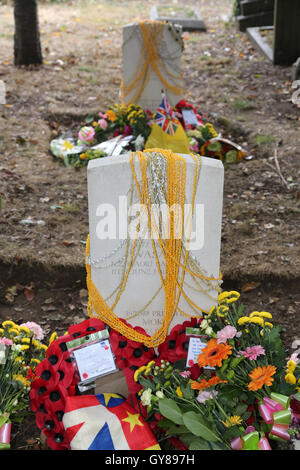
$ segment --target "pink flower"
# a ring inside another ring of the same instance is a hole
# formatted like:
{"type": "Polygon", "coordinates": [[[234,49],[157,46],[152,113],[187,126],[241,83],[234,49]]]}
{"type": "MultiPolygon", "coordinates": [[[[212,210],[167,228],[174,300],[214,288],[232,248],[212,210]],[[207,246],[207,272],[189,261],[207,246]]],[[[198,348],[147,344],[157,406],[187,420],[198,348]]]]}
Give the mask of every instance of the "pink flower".
{"type": "Polygon", "coordinates": [[[107,115],[101,112],[99,112],[99,116],[104,119],[107,119],[107,115]]]}
{"type": "Polygon", "coordinates": [[[197,141],[192,145],[190,146],[190,150],[195,152],[199,152],[199,146],[197,141]]]}
{"type": "Polygon", "coordinates": [[[3,344],[7,346],[11,346],[13,343],[13,341],[5,337],[1,338],[0,339],[0,344],[3,344]]]}
{"type": "Polygon", "coordinates": [[[78,134],[78,136],[81,141],[88,142],[93,140],[95,133],[95,131],[93,127],[89,126],[85,126],[81,128],[78,134]]]}
{"type": "Polygon", "coordinates": [[[191,373],[190,371],[182,371],[184,372],[180,372],[180,376],[185,377],[183,378],[187,378],[190,377],[191,373]]]}
{"type": "Polygon", "coordinates": [[[228,325],[221,330],[217,332],[217,344],[224,343],[229,339],[233,338],[237,335],[237,331],[236,328],[230,325],[228,325]]]}
{"type": "Polygon", "coordinates": [[[292,353],[294,354],[291,354],[289,361],[290,360],[296,363],[297,365],[299,361],[297,354],[296,353],[292,353]]]}
{"type": "Polygon", "coordinates": [[[30,329],[34,334],[33,333],[34,338],[38,340],[42,340],[44,337],[44,333],[42,329],[37,323],[33,322],[27,322],[22,324],[19,326],[24,326],[30,329]]]}
{"type": "Polygon", "coordinates": [[[258,356],[263,355],[265,355],[265,351],[264,348],[260,345],[256,345],[258,346],[249,347],[245,350],[247,351],[240,351],[240,355],[242,355],[250,360],[256,360],[258,356]]]}
{"type": "Polygon", "coordinates": [[[204,403],[208,400],[213,398],[213,396],[217,396],[218,392],[214,390],[210,392],[210,391],[205,390],[205,391],[200,392],[196,398],[196,400],[200,403],[204,403]]]}
{"type": "Polygon", "coordinates": [[[98,123],[100,127],[104,130],[106,130],[106,129],[108,125],[107,121],[104,119],[100,119],[99,121],[98,119],[98,123]]]}

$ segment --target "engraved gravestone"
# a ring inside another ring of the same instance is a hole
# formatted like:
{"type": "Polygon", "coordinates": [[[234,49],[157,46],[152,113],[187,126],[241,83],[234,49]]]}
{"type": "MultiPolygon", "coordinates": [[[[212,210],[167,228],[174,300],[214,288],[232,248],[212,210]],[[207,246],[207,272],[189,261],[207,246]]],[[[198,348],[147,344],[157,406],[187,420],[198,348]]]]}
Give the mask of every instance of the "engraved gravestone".
{"type": "Polygon", "coordinates": [[[162,91],[164,92],[170,105],[175,106],[181,98],[182,86],[181,58],[183,47],[183,42],[181,36],[182,29],[181,26],[168,24],[158,21],[146,21],[148,22],[130,24],[123,27],[123,43],[122,47],[123,61],[122,100],[125,104],[134,103],[139,105],[144,109],[148,109],[154,113],[161,102],[162,91]]]}
{"type": "MultiPolygon", "coordinates": [[[[134,182],[133,173],[129,153],[88,162],[88,189],[90,249],[87,263],[91,268],[91,279],[106,303],[118,317],[126,319],[133,327],[140,326],[151,336],[159,329],[163,318],[165,306],[165,293],[161,280],[166,271],[166,258],[162,255],[156,230],[150,233],[140,202],[137,186],[134,182]],[[124,286],[118,301],[114,306],[114,303],[122,285],[124,286]],[[133,251],[134,242],[138,232],[138,240],[133,251]],[[129,275],[125,275],[129,267],[129,275]]],[[[198,317],[200,313],[195,306],[208,312],[213,305],[217,305],[218,289],[219,285],[221,230],[223,190],[223,166],[220,161],[202,157],[197,167],[198,177],[195,185],[195,169],[197,164],[191,155],[183,155],[186,164],[183,237],[185,242],[189,237],[188,256],[188,268],[193,271],[194,262],[200,267],[200,271],[209,281],[202,278],[192,279],[187,271],[184,277],[177,310],[174,315],[169,329],[188,319],[184,314],[198,317]],[[192,218],[191,203],[194,199],[192,218]]],[[[150,206],[156,209],[163,227],[169,215],[164,204],[157,203],[150,206]]],[[[155,176],[149,179],[149,194],[154,194],[155,176]]],[[[139,166],[135,164],[137,183],[141,184],[142,177],[139,166]]],[[[180,284],[183,271],[179,270],[178,280],[180,284]]],[[[169,233],[167,229],[162,235],[166,240],[169,233]]],[[[179,262],[184,265],[184,253],[179,262]]],[[[182,234],[179,229],[178,236],[182,234]]]]}

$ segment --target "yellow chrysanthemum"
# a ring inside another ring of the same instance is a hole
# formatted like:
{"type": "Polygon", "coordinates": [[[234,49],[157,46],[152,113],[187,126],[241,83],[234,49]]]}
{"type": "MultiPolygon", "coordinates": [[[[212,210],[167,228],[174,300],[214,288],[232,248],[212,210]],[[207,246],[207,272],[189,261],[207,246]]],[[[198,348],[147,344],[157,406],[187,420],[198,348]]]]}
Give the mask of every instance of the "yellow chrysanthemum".
{"type": "Polygon", "coordinates": [[[21,350],[24,351],[28,350],[30,346],[25,344],[24,343],[21,347],[21,350]]]}
{"type": "Polygon", "coordinates": [[[10,328],[9,331],[9,335],[14,337],[19,335],[19,330],[13,327],[14,328],[10,328]]]}
{"type": "Polygon", "coordinates": [[[237,323],[241,326],[244,325],[244,324],[249,322],[249,317],[245,316],[239,318],[237,323]]]}
{"type": "Polygon", "coordinates": [[[253,318],[249,319],[249,322],[252,323],[256,324],[262,327],[263,327],[265,323],[263,319],[260,317],[251,317],[253,318]]]}
{"type": "Polygon", "coordinates": [[[22,338],[21,341],[22,344],[30,344],[30,338],[22,338]]]}
{"type": "Polygon", "coordinates": [[[29,335],[31,335],[31,331],[28,327],[24,326],[20,326],[19,328],[21,332],[24,332],[28,334],[29,335]]]}
{"type": "Polygon", "coordinates": [[[15,374],[14,376],[13,374],[13,379],[18,382],[25,387],[29,387],[30,386],[30,382],[24,377],[20,374],[15,374]]]}
{"type": "Polygon", "coordinates": [[[4,329],[0,328],[0,335],[3,336],[4,334],[4,329]]]}
{"type": "Polygon", "coordinates": [[[223,420],[223,424],[227,427],[229,427],[237,425],[241,425],[243,420],[242,420],[241,416],[235,415],[231,416],[224,422],[223,420]]]}
{"type": "Polygon", "coordinates": [[[220,294],[219,293],[218,299],[219,303],[223,303],[221,302],[225,301],[229,304],[235,302],[239,299],[240,295],[237,291],[225,291],[220,294]]]}
{"type": "Polygon", "coordinates": [[[7,320],[3,322],[2,325],[4,328],[9,327],[17,327],[17,326],[14,322],[10,320],[7,320]]]}
{"type": "Polygon", "coordinates": [[[285,377],[285,381],[289,384],[293,385],[296,384],[297,379],[296,378],[293,373],[289,372],[290,373],[287,373],[285,377]]]}
{"type": "Polygon", "coordinates": [[[55,341],[58,335],[57,336],[57,332],[53,332],[50,337],[49,341],[49,345],[54,341],[55,341]]]}
{"type": "Polygon", "coordinates": [[[264,323],[265,327],[273,328],[273,324],[269,322],[266,322],[264,323]]]}
{"type": "Polygon", "coordinates": [[[17,356],[14,361],[15,362],[22,362],[23,361],[23,357],[19,356],[17,356]]]}
{"type": "Polygon", "coordinates": [[[176,392],[177,396],[181,398],[182,396],[183,398],[183,394],[179,385],[176,390],[176,392]]]}
{"type": "Polygon", "coordinates": [[[272,319],[272,314],[268,313],[270,312],[266,312],[262,311],[264,312],[253,311],[249,316],[250,318],[253,317],[262,317],[272,319]]]}
{"type": "Polygon", "coordinates": [[[288,372],[293,373],[295,370],[297,365],[296,362],[292,361],[294,360],[289,360],[287,364],[287,366],[288,372]]]}
{"type": "Polygon", "coordinates": [[[228,311],[229,311],[229,307],[225,305],[221,305],[217,307],[217,315],[220,317],[225,317],[228,311]]]}
{"type": "Polygon", "coordinates": [[[137,382],[138,380],[139,375],[144,371],[146,370],[146,366],[141,366],[140,368],[135,371],[134,376],[134,381],[137,382]]]}

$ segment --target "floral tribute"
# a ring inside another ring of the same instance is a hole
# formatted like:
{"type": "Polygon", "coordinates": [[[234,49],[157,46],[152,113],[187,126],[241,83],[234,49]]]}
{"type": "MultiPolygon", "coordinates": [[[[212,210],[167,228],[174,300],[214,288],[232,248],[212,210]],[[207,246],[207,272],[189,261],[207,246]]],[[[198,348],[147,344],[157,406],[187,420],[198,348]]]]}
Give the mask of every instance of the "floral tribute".
{"type": "MultiPolygon", "coordinates": [[[[104,157],[111,153],[113,147],[108,145],[114,139],[119,139],[118,144],[116,140],[114,146],[121,145],[119,153],[130,151],[142,151],[151,132],[156,113],[152,114],[150,110],[144,110],[137,104],[122,105],[115,103],[104,112],[87,116],[75,139],[54,139],[49,146],[53,155],[63,160],[66,166],[73,166],[78,167],[87,166],[88,162],[93,159],[104,157]]],[[[204,123],[195,106],[182,99],[172,110],[184,129],[190,143],[190,151],[208,157],[220,159],[224,164],[242,160],[246,154],[242,148],[227,140],[222,139],[211,123],[204,123]],[[184,109],[193,111],[194,115],[193,124],[186,123],[183,114],[184,109]]]]}
{"type": "MultiPolygon", "coordinates": [[[[32,381],[30,395],[32,409],[36,414],[36,424],[46,436],[49,447],[55,450],[71,449],[62,422],[66,397],[79,394],[78,388],[79,376],[66,346],[66,342],[108,327],[111,345],[117,367],[122,370],[127,382],[129,393],[128,401],[148,422],[160,445],[182,450],[271,450],[277,446],[290,447],[293,439],[300,439],[300,369],[297,354],[287,357],[280,336],[280,327],[273,325],[271,313],[254,311],[247,315],[243,312],[243,305],[238,304],[239,293],[223,291],[219,296],[219,304],[201,318],[194,318],[174,327],[157,350],[128,339],[95,318],[90,318],[77,325],[71,326],[66,334],[58,338],[53,334],[44,360],[39,363],[35,371],[37,377],[32,381]],[[191,336],[201,338],[202,348],[196,361],[187,358],[191,336]]],[[[145,334],[143,328],[135,327],[138,332],[145,334]]]]}
{"type": "Polygon", "coordinates": [[[28,396],[30,389],[32,383],[36,377],[36,369],[45,356],[48,347],[41,342],[44,337],[44,333],[41,327],[37,324],[33,322],[29,322],[19,325],[10,320],[5,320],[0,327],[0,449],[9,449],[10,445],[11,429],[12,423],[21,423],[30,412],[28,400],[28,396]]]}
{"type": "MultiPolygon", "coordinates": [[[[150,422],[158,440],[168,438],[178,449],[202,450],[272,450],[280,442],[282,448],[291,447],[291,440],[300,438],[300,369],[296,353],[287,358],[280,336],[280,327],[272,325],[272,315],[268,312],[255,311],[246,316],[243,312],[243,305],[236,304],[240,294],[234,291],[226,291],[219,295],[219,304],[210,311],[199,324],[199,336],[205,344],[200,353],[195,364],[187,366],[184,361],[171,361],[171,354],[154,361],[136,371],[133,379],[143,387],[139,392],[139,399],[146,408],[150,422]]],[[[161,348],[161,352],[169,350],[165,343],[161,348]]],[[[179,345],[178,339],[176,349],[179,345]]]]}

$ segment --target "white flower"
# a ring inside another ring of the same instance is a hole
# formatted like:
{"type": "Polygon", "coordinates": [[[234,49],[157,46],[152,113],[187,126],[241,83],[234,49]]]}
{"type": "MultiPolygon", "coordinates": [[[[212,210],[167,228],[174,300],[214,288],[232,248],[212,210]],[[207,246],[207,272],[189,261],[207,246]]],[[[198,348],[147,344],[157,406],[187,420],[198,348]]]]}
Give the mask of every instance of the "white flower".
{"type": "Polygon", "coordinates": [[[147,406],[151,404],[152,390],[149,388],[145,390],[144,391],[141,396],[141,401],[143,405],[143,406],[147,406]]]}
{"type": "Polygon", "coordinates": [[[142,135],[138,135],[135,140],[134,143],[135,145],[135,149],[138,150],[142,150],[144,146],[145,140],[143,136],[142,135]]]}
{"type": "Polygon", "coordinates": [[[210,327],[208,327],[207,329],[206,327],[205,333],[210,336],[212,335],[213,331],[214,330],[210,327]]]}
{"type": "Polygon", "coordinates": [[[209,325],[207,320],[203,320],[200,325],[201,330],[202,329],[206,329],[209,325]]]}
{"type": "Polygon", "coordinates": [[[0,364],[5,364],[5,351],[1,350],[0,351],[0,364]]]}
{"type": "Polygon", "coordinates": [[[156,396],[160,399],[164,398],[164,393],[161,391],[157,391],[156,394],[156,396]]]}
{"type": "Polygon", "coordinates": [[[19,353],[21,350],[21,346],[22,348],[21,344],[15,344],[15,343],[11,346],[12,350],[13,351],[19,353]]]}
{"type": "Polygon", "coordinates": [[[208,400],[213,398],[213,396],[217,396],[218,392],[214,390],[212,392],[208,391],[205,390],[205,391],[200,392],[196,399],[199,403],[204,403],[208,400]]]}

